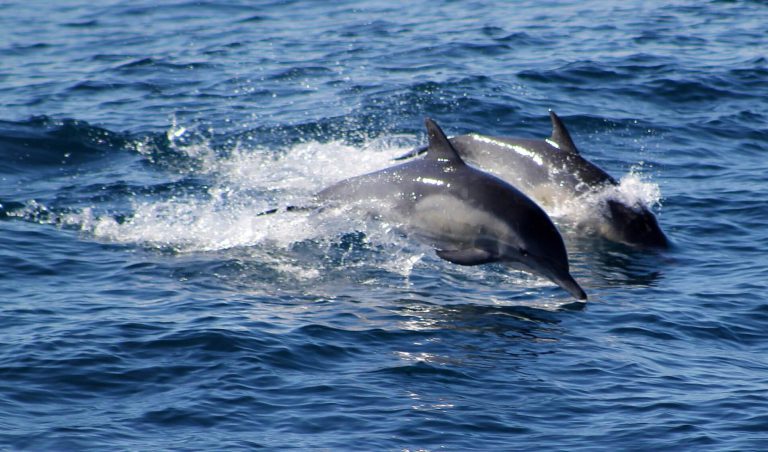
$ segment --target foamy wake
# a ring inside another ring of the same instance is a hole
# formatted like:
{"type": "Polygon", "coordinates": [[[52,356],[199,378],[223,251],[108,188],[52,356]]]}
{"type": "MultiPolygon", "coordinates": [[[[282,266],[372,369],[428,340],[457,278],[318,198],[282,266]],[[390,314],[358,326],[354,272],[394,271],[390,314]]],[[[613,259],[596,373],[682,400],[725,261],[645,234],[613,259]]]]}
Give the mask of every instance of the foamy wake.
{"type": "Polygon", "coordinates": [[[278,207],[311,205],[311,196],[321,189],[344,178],[373,171],[389,165],[392,158],[409,149],[390,145],[391,141],[371,140],[360,148],[336,141],[324,143],[310,142],[298,144],[288,149],[251,149],[237,148],[222,158],[206,143],[185,146],[179,143],[186,130],[175,126],[167,134],[174,150],[198,162],[197,174],[211,181],[205,196],[197,196],[133,202],[133,212],[126,221],[118,221],[110,216],[95,216],[86,210],[73,219],[98,239],[124,243],[135,243],[147,246],[169,247],[180,252],[209,251],[266,244],[285,247],[304,240],[321,238],[340,232],[338,223],[321,222],[315,212],[279,212],[273,215],[258,215],[266,210],[278,207]]]}

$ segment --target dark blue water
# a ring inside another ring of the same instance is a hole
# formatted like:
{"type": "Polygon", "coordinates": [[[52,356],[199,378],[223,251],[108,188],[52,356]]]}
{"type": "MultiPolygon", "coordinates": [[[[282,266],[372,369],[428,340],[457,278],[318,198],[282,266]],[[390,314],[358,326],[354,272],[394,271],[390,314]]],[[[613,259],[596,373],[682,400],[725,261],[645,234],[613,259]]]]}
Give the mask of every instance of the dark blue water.
{"type": "Polygon", "coordinates": [[[9,449],[136,449],[545,450],[762,450],[768,441],[768,5],[761,1],[588,2],[322,1],[90,1],[0,2],[0,330],[0,446],[9,449]],[[565,231],[574,274],[591,296],[585,308],[573,308],[566,294],[545,280],[498,266],[458,267],[436,258],[431,250],[381,225],[287,213],[257,218],[262,209],[299,202],[331,182],[389,165],[389,159],[425,142],[423,117],[434,117],[450,135],[471,132],[528,137],[548,137],[550,107],[564,119],[583,154],[621,180],[624,192],[650,202],[675,246],[668,252],[643,252],[565,231]]]}

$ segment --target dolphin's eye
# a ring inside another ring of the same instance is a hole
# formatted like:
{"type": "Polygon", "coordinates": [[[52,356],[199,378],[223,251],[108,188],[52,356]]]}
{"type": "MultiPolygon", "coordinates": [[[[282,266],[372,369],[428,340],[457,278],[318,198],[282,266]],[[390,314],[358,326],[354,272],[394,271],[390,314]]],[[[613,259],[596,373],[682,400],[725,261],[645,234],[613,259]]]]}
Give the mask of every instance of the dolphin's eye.
{"type": "Polygon", "coordinates": [[[520,248],[520,254],[524,257],[530,256],[527,250],[523,248],[520,248]]]}

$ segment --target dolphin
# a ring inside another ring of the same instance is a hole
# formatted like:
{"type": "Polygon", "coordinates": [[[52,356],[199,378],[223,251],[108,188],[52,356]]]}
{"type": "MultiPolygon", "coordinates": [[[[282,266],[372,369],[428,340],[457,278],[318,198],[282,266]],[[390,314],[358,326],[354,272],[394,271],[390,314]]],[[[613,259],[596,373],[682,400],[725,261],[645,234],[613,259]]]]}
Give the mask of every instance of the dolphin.
{"type": "MultiPolygon", "coordinates": [[[[617,181],[603,170],[583,157],[577,148],[564,124],[554,111],[549,111],[553,129],[550,137],[542,140],[489,136],[472,133],[451,138],[450,142],[461,157],[468,163],[493,174],[512,184],[541,205],[546,207],[563,200],[580,199],[597,207],[597,218],[590,218],[598,233],[610,240],[639,248],[668,248],[669,241],[651,210],[642,203],[629,203],[611,196],[591,196],[607,188],[618,186],[617,181]]],[[[422,147],[396,159],[403,160],[427,151],[422,147]]]]}
{"type": "Polygon", "coordinates": [[[503,263],[547,278],[578,299],[586,301],[587,295],[570,274],[567,252],[562,238],[555,226],[544,211],[528,197],[508,183],[492,175],[469,166],[464,162],[438,125],[428,117],[425,121],[429,139],[425,157],[373,172],[341,181],[317,193],[315,197],[321,206],[354,206],[373,216],[402,224],[404,230],[436,248],[437,256],[458,265],[476,265],[495,262],[503,263]]]}

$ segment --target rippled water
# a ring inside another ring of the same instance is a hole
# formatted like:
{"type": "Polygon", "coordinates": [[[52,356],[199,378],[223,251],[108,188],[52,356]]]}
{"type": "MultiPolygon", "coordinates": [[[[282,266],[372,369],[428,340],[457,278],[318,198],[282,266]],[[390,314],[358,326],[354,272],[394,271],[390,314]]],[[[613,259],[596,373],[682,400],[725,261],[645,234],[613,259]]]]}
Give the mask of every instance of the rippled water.
{"type": "Polygon", "coordinates": [[[762,450],[768,442],[768,257],[768,211],[765,200],[768,165],[768,5],[761,1],[589,2],[305,1],[217,2],[0,2],[0,279],[5,294],[0,313],[0,444],[9,449],[172,449],[545,450],[614,449],[762,450]],[[256,216],[270,207],[299,204],[332,182],[390,165],[391,159],[425,142],[423,117],[434,117],[448,133],[548,137],[550,107],[562,117],[583,154],[622,181],[622,193],[650,202],[675,247],[667,252],[643,252],[578,234],[554,212],[564,231],[574,274],[591,297],[581,308],[548,281],[499,266],[457,267],[387,224],[301,211],[256,216]]]}

